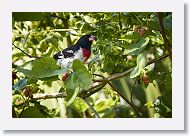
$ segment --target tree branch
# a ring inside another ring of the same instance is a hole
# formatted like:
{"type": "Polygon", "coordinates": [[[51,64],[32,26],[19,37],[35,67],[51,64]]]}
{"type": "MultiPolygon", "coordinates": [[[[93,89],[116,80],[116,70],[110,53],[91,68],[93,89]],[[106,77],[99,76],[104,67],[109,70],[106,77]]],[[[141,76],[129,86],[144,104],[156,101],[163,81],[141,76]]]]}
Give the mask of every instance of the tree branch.
{"type": "Polygon", "coordinates": [[[160,32],[163,38],[164,42],[164,44],[170,55],[170,59],[172,62],[172,51],[171,46],[166,36],[166,35],[163,23],[163,13],[159,12],[157,14],[159,20],[160,28],[160,32]]]}
{"type": "Polygon", "coordinates": [[[122,29],[122,25],[121,18],[121,13],[119,11],[118,15],[119,13],[119,25],[120,31],[122,29]]]}
{"type": "MultiPolygon", "coordinates": [[[[100,90],[110,81],[113,80],[120,78],[121,78],[127,75],[131,72],[133,68],[130,69],[121,73],[117,73],[110,76],[106,78],[103,76],[98,75],[100,74],[92,74],[94,75],[102,77],[104,79],[94,80],[95,82],[91,84],[91,85],[88,90],[83,90],[77,95],[80,97],[86,98],[100,90]],[[96,82],[97,81],[99,82],[96,82]]],[[[52,94],[33,94],[31,98],[33,100],[47,99],[56,98],[66,97],[66,93],[56,93],[52,94]]],[[[151,64],[161,60],[169,56],[171,54],[167,54],[163,55],[159,57],[152,60],[153,61],[148,62],[146,66],[150,65],[151,64]]]]}
{"type": "Polygon", "coordinates": [[[36,100],[45,99],[58,98],[62,98],[67,96],[67,94],[63,92],[62,93],[58,93],[48,94],[34,94],[31,96],[31,100],[36,100]]]}

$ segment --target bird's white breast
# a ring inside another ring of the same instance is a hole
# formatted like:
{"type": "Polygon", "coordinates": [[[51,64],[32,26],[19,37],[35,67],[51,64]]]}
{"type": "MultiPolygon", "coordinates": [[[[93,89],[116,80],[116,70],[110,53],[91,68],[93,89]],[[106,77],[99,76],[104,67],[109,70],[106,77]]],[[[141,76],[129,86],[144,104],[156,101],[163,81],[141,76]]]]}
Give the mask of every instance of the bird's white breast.
{"type": "Polygon", "coordinates": [[[71,65],[74,60],[77,59],[81,61],[82,63],[83,61],[84,63],[85,59],[83,56],[83,52],[81,48],[76,52],[74,53],[73,57],[66,58],[60,59],[58,59],[58,63],[59,63],[61,67],[67,67],[69,68],[73,65],[71,65]]]}

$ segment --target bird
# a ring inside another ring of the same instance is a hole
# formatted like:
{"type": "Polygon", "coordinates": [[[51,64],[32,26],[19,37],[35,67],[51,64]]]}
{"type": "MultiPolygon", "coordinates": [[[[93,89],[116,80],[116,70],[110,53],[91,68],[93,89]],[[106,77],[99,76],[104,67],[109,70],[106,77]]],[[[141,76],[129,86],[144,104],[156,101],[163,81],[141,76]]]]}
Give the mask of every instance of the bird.
{"type": "MultiPolygon", "coordinates": [[[[96,40],[96,36],[89,34],[85,34],[87,35],[84,35],[76,42],[77,43],[73,45],[66,48],[61,51],[57,52],[54,56],[53,54],[53,58],[57,61],[58,65],[60,65],[61,68],[65,67],[67,68],[71,68],[72,66],[72,62],[77,59],[83,63],[85,63],[91,55],[91,48],[92,42],[96,40]]],[[[66,73],[62,76],[64,77],[68,77],[68,73],[66,73]]]]}

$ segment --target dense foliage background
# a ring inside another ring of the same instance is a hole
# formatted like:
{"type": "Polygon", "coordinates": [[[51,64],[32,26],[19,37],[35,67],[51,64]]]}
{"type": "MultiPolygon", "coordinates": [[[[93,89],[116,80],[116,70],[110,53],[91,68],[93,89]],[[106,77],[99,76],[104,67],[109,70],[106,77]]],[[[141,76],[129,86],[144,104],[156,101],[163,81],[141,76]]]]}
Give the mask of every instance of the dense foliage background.
{"type": "Polygon", "coordinates": [[[96,117],[111,118],[125,118],[148,117],[165,118],[172,117],[172,66],[171,62],[172,58],[172,13],[151,13],[147,12],[137,13],[139,12],[132,13],[128,12],[124,13],[115,12],[103,13],[86,13],[53,13],[13,12],[12,17],[12,40],[13,44],[12,51],[12,112],[13,117],[31,118],[56,118],[64,117],[73,118],[92,118],[96,117]],[[66,81],[62,81],[62,74],[71,70],[65,68],[60,68],[52,57],[57,52],[67,47],[73,45],[83,34],[92,34],[97,37],[97,41],[92,44],[92,55],[86,64],[83,64],[79,61],[73,61],[73,71],[66,81]]]}

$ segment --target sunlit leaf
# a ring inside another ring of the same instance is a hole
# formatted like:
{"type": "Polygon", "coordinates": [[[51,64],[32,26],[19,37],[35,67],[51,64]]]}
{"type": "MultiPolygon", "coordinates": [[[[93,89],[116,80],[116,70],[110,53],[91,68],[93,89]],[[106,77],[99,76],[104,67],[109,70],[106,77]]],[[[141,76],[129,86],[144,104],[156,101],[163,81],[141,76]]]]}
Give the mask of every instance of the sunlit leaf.
{"type": "Polygon", "coordinates": [[[144,53],[139,54],[137,58],[137,63],[136,67],[134,67],[130,74],[130,78],[134,78],[140,75],[141,71],[143,70],[147,63],[147,52],[142,52],[144,53]]]}
{"type": "Polygon", "coordinates": [[[89,16],[84,16],[84,20],[88,23],[95,23],[97,21],[95,19],[89,16]]]}
{"type": "Polygon", "coordinates": [[[136,34],[132,34],[124,36],[124,38],[122,39],[119,40],[126,40],[124,39],[129,40],[139,39],[142,38],[140,35],[135,33],[136,34]]]}
{"type": "Polygon", "coordinates": [[[72,106],[75,110],[79,112],[83,112],[87,110],[89,107],[81,98],[77,97],[76,98],[72,104],[72,106]]]}
{"type": "Polygon", "coordinates": [[[148,102],[143,105],[149,108],[155,107],[153,106],[155,105],[151,102],[148,102]]]}
{"type": "Polygon", "coordinates": [[[58,39],[58,40],[63,41],[63,37],[60,33],[56,32],[52,34],[58,39]]]}
{"type": "Polygon", "coordinates": [[[98,101],[97,100],[96,106],[95,104],[94,109],[98,112],[99,112],[111,107],[111,106],[115,105],[115,102],[113,100],[109,99],[102,99],[98,101]]]}
{"type": "Polygon", "coordinates": [[[147,36],[146,38],[142,38],[140,41],[129,46],[125,49],[123,55],[137,55],[142,52],[142,50],[146,47],[149,42],[149,38],[147,36]]]}

